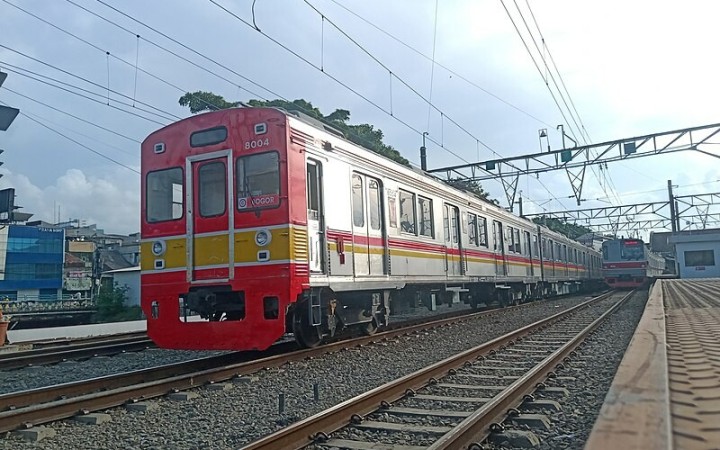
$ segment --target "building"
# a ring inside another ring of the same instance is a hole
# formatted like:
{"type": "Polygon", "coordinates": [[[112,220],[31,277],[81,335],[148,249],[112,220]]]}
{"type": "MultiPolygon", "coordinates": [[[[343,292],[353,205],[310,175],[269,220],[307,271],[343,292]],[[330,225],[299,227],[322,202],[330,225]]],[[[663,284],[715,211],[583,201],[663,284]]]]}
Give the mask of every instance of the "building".
{"type": "Polygon", "coordinates": [[[61,298],[63,283],[64,247],[64,234],[63,229],[9,224],[0,227],[0,298],[8,298],[12,300],[49,300],[61,298]]]}
{"type": "Polygon", "coordinates": [[[134,266],[121,269],[107,271],[102,274],[103,284],[107,286],[110,285],[127,289],[126,293],[127,295],[126,306],[140,306],[140,266],[134,266]]]}
{"type": "Polygon", "coordinates": [[[712,230],[686,231],[675,233],[667,240],[675,246],[675,250],[677,266],[677,273],[680,278],[709,278],[720,277],[720,229],[712,230]]]}
{"type": "Polygon", "coordinates": [[[94,273],[93,268],[95,257],[96,246],[94,242],[82,240],[70,240],[66,242],[65,264],[63,278],[63,295],[68,296],[79,297],[84,298],[92,296],[92,289],[94,282],[94,273]]]}

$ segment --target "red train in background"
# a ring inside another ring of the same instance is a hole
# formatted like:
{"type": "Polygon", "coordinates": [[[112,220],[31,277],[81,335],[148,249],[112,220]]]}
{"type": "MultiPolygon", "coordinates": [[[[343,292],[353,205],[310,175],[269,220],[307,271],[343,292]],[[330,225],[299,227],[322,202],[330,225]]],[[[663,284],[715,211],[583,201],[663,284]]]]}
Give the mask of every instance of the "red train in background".
{"type": "Polygon", "coordinates": [[[615,239],[607,241],[602,244],[603,266],[603,276],[606,283],[613,288],[633,288],[645,285],[649,280],[664,274],[665,260],[661,255],[650,251],[642,239],[615,239]]]}

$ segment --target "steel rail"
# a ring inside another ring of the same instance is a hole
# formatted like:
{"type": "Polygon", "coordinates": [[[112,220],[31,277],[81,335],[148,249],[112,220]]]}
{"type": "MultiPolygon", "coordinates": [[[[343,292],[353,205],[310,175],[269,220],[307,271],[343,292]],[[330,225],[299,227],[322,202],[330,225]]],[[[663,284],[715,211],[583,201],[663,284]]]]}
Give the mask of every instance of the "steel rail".
{"type": "Polygon", "coordinates": [[[36,389],[0,395],[0,405],[7,405],[8,410],[0,411],[0,433],[23,427],[41,424],[74,416],[80,412],[93,411],[115,407],[140,398],[158,397],[174,391],[197,387],[256,372],[264,368],[279,367],[291,361],[298,361],[337,351],[350,346],[360,346],[416,332],[499,313],[511,313],[528,305],[523,305],[470,313],[466,311],[446,313],[448,317],[428,316],[395,324],[396,328],[369,336],[337,341],[315,348],[287,352],[290,347],[298,349],[292,341],[271,347],[271,351],[278,353],[268,357],[266,352],[237,352],[158,367],[36,389]],[[245,358],[244,362],[237,362],[237,358],[245,358]]]}
{"type": "Polygon", "coordinates": [[[472,444],[481,444],[491,433],[490,427],[494,423],[501,423],[506,415],[508,410],[521,404],[525,395],[530,394],[534,391],[538,383],[546,379],[549,373],[575,350],[594,330],[602,324],[609,315],[613,313],[636,293],[634,289],[570,340],[546,358],[472,414],[430,446],[427,450],[458,450],[465,449],[472,444]]]}
{"type": "Polygon", "coordinates": [[[114,334],[89,336],[83,337],[69,337],[47,338],[28,341],[18,342],[17,345],[22,346],[27,346],[34,350],[42,348],[60,348],[74,345],[95,343],[115,340],[118,339],[127,339],[143,337],[147,337],[147,333],[144,331],[136,331],[132,332],[126,332],[114,334]]]}
{"type": "Polygon", "coordinates": [[[32,365],[50,364],[73,359],[80,359],[103,355],[110,355],[124,352],[141,350],[154,347],[154,343],[147,337],[134,337],[132,338],[107,340],[98,342],[71,344],[59,347],[46,347],[13,353],[0,357],[0,370],[10,370],[32,365]]]}
{"type": "Polygon", "coordinates": [[[427,386],[433,381],[445,376],[452,370],[458,368],[484,354],[499,350],[531,332],[542,329],[592,304],[611,296],[614,292],[608,292],[564,311],[526,326],[436,363],[430,366],[385,384],[310,417],[295,423],[246,446],[242,450],[300,449],[314,443],[314,438],[330,433],[348,425],[358,416],[362,417],[377,410],[383,402],[391,403],[405,397],[408,393],[427,386]]]}

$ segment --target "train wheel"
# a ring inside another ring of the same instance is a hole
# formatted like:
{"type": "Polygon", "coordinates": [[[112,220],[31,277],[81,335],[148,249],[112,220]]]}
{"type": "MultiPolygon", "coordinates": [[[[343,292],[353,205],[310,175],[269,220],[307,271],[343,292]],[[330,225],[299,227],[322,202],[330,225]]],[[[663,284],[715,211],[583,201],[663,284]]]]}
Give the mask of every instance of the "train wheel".
{"type": "Polygon", "coordinates": [[[302,348],[311,348],[316,347],[322,342],[322,335],[319,327],[309,325],[307,314],[300,314],[295,316],[293,323],[293,333],[296,341],[302,348]]]}
{"type": "Polygon", "coordinates": [[[378,330],[379,327],[376,319],[374,317],[373,320],[364,324],[361,325],[361,329],[363,333],[364,334],[368,336],[374,335],[378,330]]]}

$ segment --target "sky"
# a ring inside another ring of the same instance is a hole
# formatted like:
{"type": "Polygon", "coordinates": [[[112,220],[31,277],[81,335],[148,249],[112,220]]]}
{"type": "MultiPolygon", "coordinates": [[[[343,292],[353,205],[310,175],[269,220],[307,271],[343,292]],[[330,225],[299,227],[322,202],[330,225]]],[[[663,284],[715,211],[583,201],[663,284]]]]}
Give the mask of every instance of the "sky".
{"type": "MultiPolygon", "coordinates": [[[[139,142],[156,129],[191,114],[177,102],[185,91],[208,90],[232,100],[305,98],[327,115],[338,107],[351,111],[350,123],[370,123],[383,131],[386,141],[417,166],[423,131],[428,131],[428,165],[429,169],[541,151],[537,130],[546,128],[552,149],[563,146],[557,124],[565,126],[580,141],[594,143],[719,122],[720,92],[717,88],[716,25],[720,4],[712,1],[607,1],[601,2],[510,0],[255,0],[123,0],[0,0],[0,70],[10,74],[0,90],[0,102],[22,109],[9,131],[0,134],[1,188],[16,188],[16,203],[37,219],[53,222],[77,218],[114,234],[139,231],[140,178],[139,142]],[[513,21],[538,61],[538,70],[525,47],[513,21]],[[565,87],[562,101],[548,74],[565,87]],[[541,56],[553,60],[558,70],[544,68],[541,56]],[[533,31],[540,53],[525,29],[525,21],[533,31]]],[[[587,171],[582,208],[667,200],[667,179],[680,195],[720,191],[720,161],[696,152],[681,152],[609,164],[606,168],[587,171]]],[[[518,180],[526,213],[577,209],[566,173],[558,171],[518,180]]],[[[500,181],[488,180],[482,186],[507,206],[500,181]]]]}

